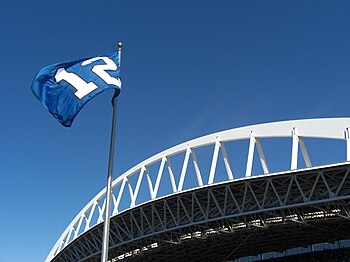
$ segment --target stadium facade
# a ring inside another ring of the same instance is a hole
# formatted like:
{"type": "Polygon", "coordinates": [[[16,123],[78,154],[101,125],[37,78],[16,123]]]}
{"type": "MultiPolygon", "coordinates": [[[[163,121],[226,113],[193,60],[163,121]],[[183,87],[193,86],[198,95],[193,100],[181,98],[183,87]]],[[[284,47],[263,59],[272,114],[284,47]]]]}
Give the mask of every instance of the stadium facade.
{"type": "MultiPolygon", "coordinates": [[[[312,252],[327,252],[323,249],[346,251],[349,246],[350,232],[350,138],[349,134],[350,118],[333,118],[329,119],[312,119],[278,122],[249,126],[223,131],[195,139],[178,145],[153,156],[132,168],[113,181],[112,210],[110,229],[109,261],[251,261],[280,259],[312,252]]],[[[101,190],[79,213],[68,226],[52,249],[45,261],[100,261],[103,229],[103,216],[105,212],[105,190],[101,190]]]]}

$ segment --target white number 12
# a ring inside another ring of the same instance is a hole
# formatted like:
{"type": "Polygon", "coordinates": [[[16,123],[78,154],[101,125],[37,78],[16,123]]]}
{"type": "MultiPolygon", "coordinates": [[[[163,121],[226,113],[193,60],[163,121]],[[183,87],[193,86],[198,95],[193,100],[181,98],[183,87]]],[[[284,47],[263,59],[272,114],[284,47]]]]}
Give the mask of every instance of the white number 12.
{"type": "MultiPolygon", "coordinates": [[[[80,99],[92,92],[99,87],[93,82],[87,82],[81,78],[81,77],[74,73],[67,72],[64,68],[61,68],[56,72],[55,79],[58,83],[62,80],[66,81],[76,89],[75,95],[80,99]]],[[[102,60],[106,63],[103,65],[97,65],[93,66],[92,71],[104,81],[108,84],[117,86],[117,87],[121,88],[121,82],[119,78],[115,78],[109,75],[105,70],[116,70],[117,66],[114,61],[107,57],[95,57],[82,62],[82,66],[88,65],[95,61],[102,60]]]]}

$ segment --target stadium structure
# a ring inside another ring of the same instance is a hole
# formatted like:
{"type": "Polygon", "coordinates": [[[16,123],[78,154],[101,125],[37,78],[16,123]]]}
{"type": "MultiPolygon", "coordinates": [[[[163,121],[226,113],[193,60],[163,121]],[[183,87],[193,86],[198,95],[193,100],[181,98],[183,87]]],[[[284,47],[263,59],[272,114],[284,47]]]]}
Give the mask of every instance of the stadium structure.
{"type": "MultiPolygon", "coordinates": [[[[242,127],[211,134],[180,144],[155,155],[140,163],[118,177],[113,182],[109,251],[109,261],[251,261],[305,261],[334,261],[341,254],[348,258],[350,231],[350,118],[331,118],[327,119],[309,119],[269,123],[242,127]],[[317,254],[324,259],[328,257],[334,260],[312,260],[317,254]],[[317,158],[323,154],[323,162],[317,158]]],[[[47,257],[46,262],[100,261],[106,193],[105,188],[86,205],[66,228],[47,257]]]]}

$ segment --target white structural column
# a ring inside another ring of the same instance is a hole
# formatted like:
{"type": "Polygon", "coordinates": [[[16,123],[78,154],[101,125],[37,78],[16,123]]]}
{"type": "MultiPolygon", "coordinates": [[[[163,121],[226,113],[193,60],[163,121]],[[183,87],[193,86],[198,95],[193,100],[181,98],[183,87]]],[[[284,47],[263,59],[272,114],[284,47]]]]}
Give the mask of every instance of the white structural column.
{"type": "Polygon", "coordinates": [[[120,188],[119,191],[116,202],[115,201],[115,205],[114,208],[116,213],[120,212],[119,211],[118,209],[121,199],[124,189],[127,179],[125,176],[123,180],[120,188]]]}
{"type": "Polygon", "coordinates": [[[163,155],[162,159],[158,173],[155,186],[154,189],[152,197],[152,199],[155,199],[157,195],[160,183],[160,182],[163,172],[166,160],[166,159],[163,155]]]}
{"type": "Polygon", "coordinates": [[[208,184],[212,184],[214,181],[214,176],[215,174],[217,161],[220,147],[220,143],[217,137],[215,143],[214,151],[212,159],[212,161],[209,176],[208,184]]]}
{"type": "Polygon", "coordinates": [[[203,186],[203,183],[201,173],[199,167],[198,162],[195,151],[194,149],[190,149],[191,153],[194,166],[197,179],[198,183],[199,186],[203,186]]]}
{"type": "Polygon", "coordinates": [[[299,140],[297,134],[296,136],[296,131],[295,127],[293,127],[292,132],[292,148],[291,165],[291,170],[293,170],[297,169],[298,157],[298,152],[299,140]]]}
{"type": "Polygon", "coordinates": [[[347,148],[346,151],[346,161],[350,161],[350,136],[349,127],[346,127],[345,131],[346,147],[347,148]]]}
{"type": "MultiPolygon", "coordinates": [[[[133,207],[135,206],[136,200],[139,190],[145,169],[143,166],[140,171],[139,175],[135,189],[134,193],[132,195],[131,201],[131,205],[129,206],[133,207]]],[[[131,191],[131,188],[130,189],[131,191]]]]}
{"type": "Polygon", "coordinates": [[[178,191],[181,191],[182,190],[185,177],[187,169],[188,164],[191,151],[189,147],[187,147],[184,161],[181,173],[179,182],[178,187],[178,191]]]}
{"type": "Polygon", "coordinates": [[[224,162],[228,176],[229,180],[233,180],[234,179],[233,175],[229,162],[228,157],[225,146],[223,142],[220,142],[220,146],[224,161],[224,162]]]}
{"type": "Polygon", "coordinates": [[[250,177],[252,172],[252,168],[254,155],[255,144],[257,147],[261,165],[263,170],[264,174],[268,174],[269,172],[267,163],[261,144],[259,138],[255,137],[255,133],[254,131],[250,131],[250,139],[248,155],[246,168],[246,172],[245,176],[248,177],[250,177]]]}
{"type": "Polygon", "coordinates": [[[260,160],[264,173],[264,174],[268,174],[269,172],[267,162],[265,158],[265,157],[260,141],[260,139],[256,137],[255,140],[255,142],[257,147],[260,160]]]}
{"type": "Polygon", "coordinates": [[[154,190],[150,176],[150,174],[149,170],[147,166],[145,166],[146,175],[148,184],[149,191],[150,193],[151,199],[153,199],[154,193],[153,194],[154,190]]]}
{"type": "Polygon", "coordinates": [[[299,143],[303,157],[306,167],[312,167],[311,161],[305,144],[304,141],[303,137],[299,136],[298,137],[297,130],[295,127],[293,127],[292,132],[292,149],[291,166],[291,170],[293,170],[297,169],[298,161],[298,153],[299,143]]]}
{"type": "Polygon", "coordinates": [[[256,141],[254,136],[253,131],[250,131],[250,137],[249,148],[247,162],[246,168],[246,172],[245,177],[250,177],[252,172],[253,158],[254,157],[255,141],[256,141]]]}
{"type": "Polygon", "coordinates": [[[304,160],[306,167],[312,167],[311,161],[305,144],[304,141],[305,140],[301,137],[298,137],[301,150],[304,160]]]}
{"type": "Polygon", "coordinates": [[[166,161],[169,175],[170,179],[173,192],[173,193],[177,192],[177,188],[176,186],[174,174],[172,169],[171,162],[169,157],[166,157],[166,161]]]}

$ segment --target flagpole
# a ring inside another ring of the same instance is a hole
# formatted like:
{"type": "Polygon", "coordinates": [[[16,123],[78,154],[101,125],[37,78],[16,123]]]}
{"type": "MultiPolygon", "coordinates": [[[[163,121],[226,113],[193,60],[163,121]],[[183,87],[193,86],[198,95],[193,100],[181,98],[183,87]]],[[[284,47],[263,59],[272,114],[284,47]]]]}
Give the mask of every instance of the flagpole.
{"type": "MultiPolygon", "coordinates": [[[[109,240],[110,218],[111,199],[112,183],[113,164],[114,156],[115,138],[116,120],[117,108],[118,96],[114,95],[112,102],[113,106],[112,123],[110,143],[108,174],[107,179],[106,196],[105,217],[104,221],[103,240],[102,253],[101,258],[101,262],[107,262],[108,258],[109,240]]],[[[118,50],[119,68],[121,63],[121,54],[122,44],[120,41],[118,44],[118,50]]]]}

